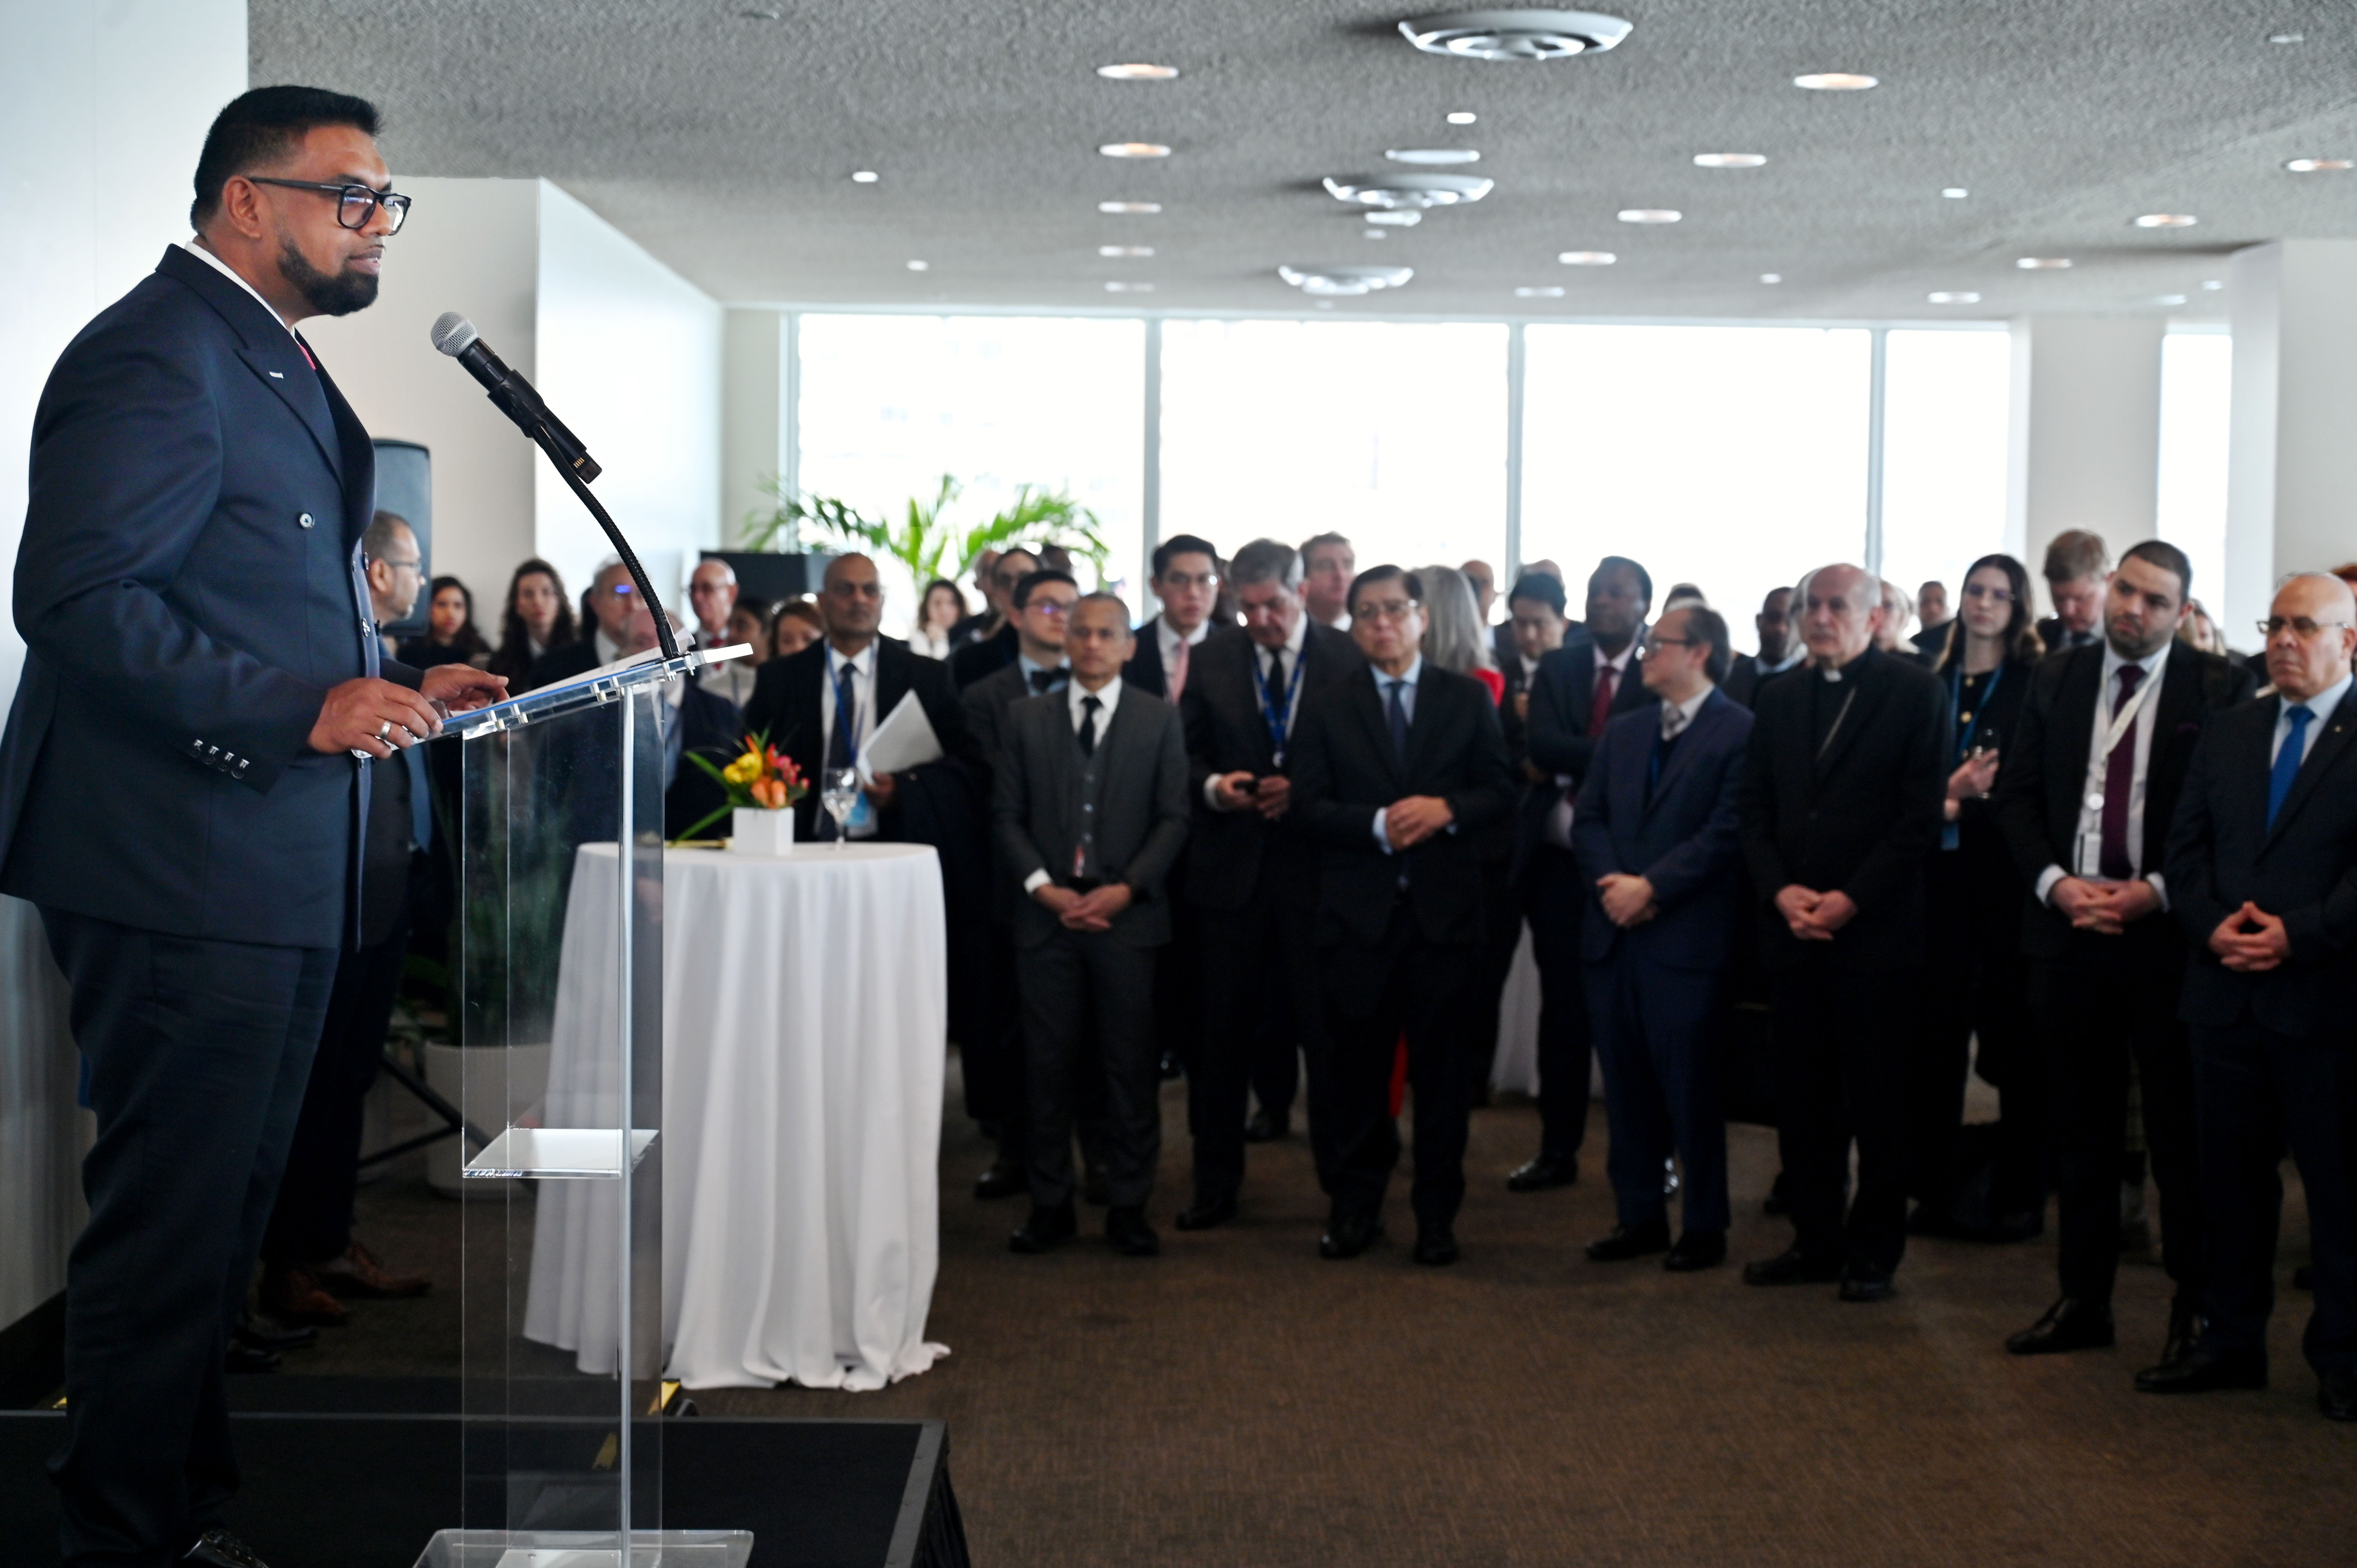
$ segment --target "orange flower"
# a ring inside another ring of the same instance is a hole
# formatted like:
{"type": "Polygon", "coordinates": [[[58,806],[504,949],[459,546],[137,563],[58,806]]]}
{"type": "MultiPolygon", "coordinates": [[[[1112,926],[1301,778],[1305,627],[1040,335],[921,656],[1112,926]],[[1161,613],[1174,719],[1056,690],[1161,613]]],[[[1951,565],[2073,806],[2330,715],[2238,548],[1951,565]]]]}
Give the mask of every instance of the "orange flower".
{"type": "Polygon", "coordinates": [[[774,779],[760,779],[747,786],[748,792],[757,803],[767,810],[780,810],[788,804],[786,786],[780,781],[774,779]]]}

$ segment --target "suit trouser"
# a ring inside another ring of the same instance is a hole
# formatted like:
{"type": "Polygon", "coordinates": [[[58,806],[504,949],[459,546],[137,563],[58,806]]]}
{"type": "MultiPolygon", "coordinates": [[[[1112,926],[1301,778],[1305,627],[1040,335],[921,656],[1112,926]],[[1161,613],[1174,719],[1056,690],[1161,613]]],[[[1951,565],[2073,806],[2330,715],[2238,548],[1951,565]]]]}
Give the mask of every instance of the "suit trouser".
{"type": "Polygon", "coordinates": [[[66,1316],[67,1441],[48,1467],[62,1498],[62,1556],[67,1565],[163,1564],[212,1523],[238,1486],[223,1387],[225,1340],[245,1295],[302,1101],[337,962],[337,951],[178,938],[47,908],[41,911],[53,952],[70,986],[71,1027],[86,1065],[98,1133],[82,1172],[91,1217],[70,1252],[66,1316]]]}
{"type": "Polygon", "coordinates": [[[1165,885],[1162,896],[1170,900],[1171,940],[1156,950],[1152,999],[1153,1023],[1158,1057],[1167,1057],[1189,1071],[1204,1026],[1204,951],[1202,937],[1203,912],[1184,899],[1186,864],[1183,857],[1165,885]]]}
{"type": "Polygon", "coordinates": [[[1414,1172],[1410,1201],[1419,1226],[1448,1226],[1461,1205],[1469,1109],[1460,1015],[1479,955],[1475,944],[1437,944],[1425,938],[1407,902],[1395,903],[1383,937],[1373,945],[1340,944],[1321,950],[1322,1024],[1312,1059],[1313,1119],[1323,1110],[1331,1126],[1323,1136],[1333,1163],[1325,1181],[1336,1212],[1356,1215],[1377,1214],[1402,1148],[1390,1102],[1391,1076],[1398,1043],[1405,1033],[1413,1103],[1414,1172]]]}
{"type": "Polygon", "coordinates": [[[1892,1022],[1904,1016],[1915,985],[1912,972],[1835,969],[1827,944],[1815,943],[1784,958],[1789,966],[1771,972],[1772,1035],[1783,1101],[1779,1140],[1797,1249],[1814,1259],[1841,1259],[1851,1267],[1893,1271],[1904,1254],[1907,1193],[1906,1112],[1910,1051],[1892,1022]],[[1857,1187],[1846,1218],[1842,1199],[1852,1141],[1857,1150],[1857,1187]]]}
{"type": "Polygon", "coordinates": [[[1029,1186],[1032,1200],[1042,1207],[1063,1207],[1073,1200],[1071,1146],[1082,1098],[1078,1080],[1084,1073],[1103,1082],[1105,1109],[1102,1156],[1112,1207],[1141,1207],[1150,1195],[1160,1150],[1158,1048],[1150,1011],[1157,949],[1125,945],[1110,933],[1079,932],[1060,927],[1038,947],[1018,947],[1016,965],[1021,992],[1029,1112],[1029,1186]]]}
{"type": "Polygon", "coordinates": [[[2029,993],[2050,1070],[2050,1113],[2057,1178],[2060,1293],[2101,1307],[2110,1305],[2118,1266],[2121,1178],[2131,1062],[2136,1071],[2150,1169],[2161,1199],[2163,1265],[2186,1306],[2197,1306],[2202,1296],[2204,1235],[2191,1047],[2186,1028],[2176,1015],[2184,960],[2172,932],[2139,925],[2116,939],[2073,931],[2070,957],[2032,961],[2029,993]]]}
{"type": "Polygon", "coordinates": [[[1575,1158],[1584,1141],[1590,1099],[1591,1020],[1584,991],[1584,963],[1580,955],[1581,930],[1588,891],[1574,854],[1544,843],[1534,851],[1525,872],[1528,917],[1540,978],[1542,1000],[1537,1047],[1543,1157],[1565,1162],[1575,1158]]]}
{"type": "Polygon", "coordinates": [[[2262,1348],[2273,1302],[2273,1274],[2281,1207],[2280,1158],[2287,1143],[2300,1173],[2309,1210],[2315,1303],[2302,1342],[2307,1358],[2317,1369],[2357,1365],[2357,1250],[2353,1250],[2350,1168],[2342,1137],[2357,1061],[2348,1046],[2346,1026],[2336,1020],[2324,1038],[2294,1038],[2247,1021],[2229,1027],[2195,1026],[2192,1034],[2206,1241],[2203,1349],[2226,1354],[2262,1348]]]}
{"type": "Polygon", "coordinates": [[[1469,1091],[1477,1102],[1485,1102],[1496,1056],[1501,1019],[1503,988],[1510,978],[1524,920],[1523,890],[1511,878],[1511,860],[1503,858],[1482,863],[1485,932],[1480,950],[1476,989],[1467,1006],[1465,1058],[1469,1091]]]}
{"type": "Polygon", "coordinates": [[[271,1264],[299,1267],[337,1259],[350,1248],[367,1094],[376,1080],[408,946],[409,922],[404,918],[386,941],[339,955],[318,1045],[260,1254],[271,1264]]]}
{"type": "Polygon", "coordinates": [[[1682,1219],[1688,1231],[1724,1233],[1729,1227],[1726,1135],[1717,1064],[1712,1060],[1709,1028],[1722,989],[1717,972],[1664,968],[1624,953],[1586,972],[1597,1052],[1603,1072],[1609,1141],[1607,1169],[1615,1193],[1618,1224],[1635,1228],[1666,1221],[1663,1171],[1674,1150],[1683,1166],[1682,1219]]]}
{"type": "MultiPolygon", "coordinates": [[[[1292,1097],[1291,1065],[1298,1042],[1310,1036],[1316,1015],[1317,953],[1309,940],[1313,914],[1265,891],[1238,909],[1197,911],[1202,933],[1205,984],[1203,1034],[1193,1051],[1188,1077],[1188,1101],[1195,1191],[1203,1197],[1232,1197],[1239,1190],[1245,1169],[1246,1091],[1257,1083],[1266,1059],[1281,1050],[1287,1068],[1286,1101],[1273,1106],[1265,1095],[1262,1107],[1273,1116],[1286,1112],[1292,1097]]],[[[1321,1131],[1313,1120],[1311,1138],[1316,1146],[1321,1131]]]]}
{"type": "Polygon", "coordinates": [[[2028,974],[2019,949],[2022,887],[2008,867],[1974,862],[1968,850],[1935,854],[1930,865],[1927,956],[1909,1092],[1910,1196],[1943,1207],[1956,1196],[1958,1149],[1976,1036],[1980,1076],[2001,1091],[1996,1162],[1989,1204],[1992,1219],[2044,1209],[2048,1177],[2048,1073],[2040,1047],[2041,1036],[2026,1004],[2028,974]]]}

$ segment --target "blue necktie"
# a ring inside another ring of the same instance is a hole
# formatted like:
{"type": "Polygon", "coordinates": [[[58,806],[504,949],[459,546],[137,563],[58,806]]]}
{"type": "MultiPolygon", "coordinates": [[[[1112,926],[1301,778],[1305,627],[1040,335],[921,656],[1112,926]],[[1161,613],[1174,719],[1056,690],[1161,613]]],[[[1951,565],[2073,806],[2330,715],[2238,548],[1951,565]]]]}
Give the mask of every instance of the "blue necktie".
{"type": "Polygon", "coordinates": [[[856,705],[853,695],[853,678],[856,667],[847,660],[840,666],[837,676],[835,723],[827,750],[825,766],[831,769],[853,767],[856,760],[855,725],[856,705]]]}
{"type": "Polygon", "coordinates": [[[2291,727],[2276,757],[2270,778],[2266,822],[2270,831],[2304,761],[2304,730],[2315,714],[2305,704],[2294,704],[2285,711],[2291,727]]]}

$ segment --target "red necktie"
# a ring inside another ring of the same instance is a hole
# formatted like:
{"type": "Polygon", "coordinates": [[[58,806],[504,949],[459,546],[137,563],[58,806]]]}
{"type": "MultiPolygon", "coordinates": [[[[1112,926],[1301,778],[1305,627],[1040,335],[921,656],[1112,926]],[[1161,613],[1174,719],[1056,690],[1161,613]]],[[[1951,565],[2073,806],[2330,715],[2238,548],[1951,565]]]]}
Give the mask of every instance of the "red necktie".
{"type": "MultiPolygon", "coordinates": [[[[2125,881],[2136,875],[2127,852],[2127,827],[2135,763],[2136,725],[2131,725],[2114,746],[2107,759],[2100,820],[2099,875],[2125,881]]],[[[2113,710],[2115,714],[2131,700],[2145,673],[2139,665],[2124,664],[2117,672],[2119,689],[2113,710]]]]}
{"type": "Polygon", "coordinates": [[[1617,672],[1609,664],[1599,664],[1596,673],[1592,695],[1587,735],[1592,739],[1600,737],[1609,721],[1612,707],[1617,672]]]}

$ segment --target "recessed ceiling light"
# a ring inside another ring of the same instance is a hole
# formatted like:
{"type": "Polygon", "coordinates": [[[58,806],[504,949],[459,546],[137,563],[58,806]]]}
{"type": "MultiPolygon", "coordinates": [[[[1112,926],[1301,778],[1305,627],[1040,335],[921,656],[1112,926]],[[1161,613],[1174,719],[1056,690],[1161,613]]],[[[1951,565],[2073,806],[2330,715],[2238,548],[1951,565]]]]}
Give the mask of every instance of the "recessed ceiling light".
{"type": "Polygon", "coordinates": [[[909,260],[905,263],[908,271],[921,273],[929,270],[930,263],[922,260],[909,260]]]}
{"type": "Polygon", "coordinates": [[[2271,35],[2268,40],[2271,44],[2281,45],[2289,45],[2304,42],[2304,34],[2297,32],[2285,32],[2271,35]]]}
{"type": "Polygon", "coordinates": [[[780,12],[773,8],[760,7],[748,7],[740,10],[739,16],[746,19],[767,21],[776,21],[780,19],[780,12]]]}
{"type": "Polygon", "coordinates": [[[1477,123],[1478,115],[1473,112],[1459,111],[1448,113],[1445,117],[1446,123],[1454,125],[1469,125],[1477,123]]]}
{"type": "Polygon", "coordinates": [[[2198,222],[2198,218],[2191,215],[2169,213],[2156,213],[2138,216],[2133,220],[2134,226],[2145,229],[2171,229],[2192,227],[2198,222]]]}
{"type": "Polygon", "coordinates": [[[1118,158],[1142,158],[1146,159],[1168,157],[1172,149],[1166,145],[1139,142],[1123,142],[1103,145],[1097,149],[1102,156],[1118,158]]]}
{"type": "Polygon", "coordinates": [[[1781,274],[1773,273],[1759,274],[1759,282],[1764,285],[1780,285],[1783,280],[1781,274]]]}
{"type": "Polygon", "coordinates": [[[1696,166],[1710,168],[1751,168],[1764,166],[1768,159],[1764,155],[1743,153],[1706,153],[1694,156],[1693,162],[1696,166]]]}
{"type": "Polygon", "coordinates": [[[1297,268],[1286,264],[1277,270],[1283,281],[1313,295],[1358,296],[1378,290],[1404,285],[1414,276],[1413,269],[1404,266],[1318,266],[1297,268]]]}
{"type": "Polygon", "coordinates": [[[2150,304],[2165,306],[2180,306],[2187,303],[2188,296],[2181,295],[2162,295],[2152,297],[2150,304]]]}
{"type": "Polygon", "coordinates": [[[1155,285],[1148,282],[1107,281],[1103,286],[1107,293],[1148,293],[1154,291],[1155,285]]]}
{"type": "Polygon", "coordinates": [[[1566,292],[1562,285],[1532,285],[1528,286],[1518,286],[1512,291],[1517,298],[1546,298],[1562,297],[1566,292]]]}
{"type": "Polygon", "coordinates": [[[1180,72],[1174,67],[1143,63],[1107,64],[1096,68],[1096,73],[1103,78],[1124,81],[1164,81],[1175,79],[1180,72]]]}
{"type": "Polygon", "coordinates": [[[1618,256],[1613,252],[1596,251],[1569,251],[1559,253],[1558,260],[1561,264],[1583,266],[1599,266],[1615,264],[1618,256]]]}
{"type": "Polygon", "coordinates": [[[867,184],[877,183],[880,177],[875,170],[859,170],[851,174],[850,178],[854,183],[867,184]]]}
{"type": "Polygon", "coordinates": [[[1426,52],[1482,60],[1546,60],[1611,49],[1630,34],[1631,23],[1619,17],[1570,10],[1512,9],[1453,12],[1402,21],[1398,29],[1416,48],[1426,52]]]}
{"type": "Polygon", "coordinates": [[[1096,207],[1101,213],[1117,215],[1149,215],[1161,213],[1161,204],[1153,202],[1107,200],[1099,202],[1096,207]]]}
{"type": "Polygon", "coordinates": [[[2223,280],[2207,280],[2201,283],[2201,287],[2206,291],[2220,291],[2224,289],[2226,285],[2223,280]]]}
{"type": "Polygon", "coordinates": [[[1155,248],[1148,246],[1100,245],[1098,254],[1104,258],[1140,258],[1152,257],[1155,253],[1155,248]]]}
{"type": "Polygon", "coordinates": [[[2022,257],[2017,259],[2016,267],[2021,270],[2057,270],[2071,268],[2073,263],[2072,258],[2040,257],[2022,257]]]}
{"type": "Polygon", "coordinates": [[[1967,305],[1979,303],[1982,296],[1975,292],[1939,291],[1927,294],[1927,302],[1935,305],[1967,305]]]}
{"type": "Polygon", "coordinates": [[[1480,153],[1470,149],[1391,149],[1384,154],[1388,160],[1410,165],[1442,166],[1471,164],[1480,160],[1480,153]]]}
{"type": "Polygon", "coordinates": [[[1413,227],[1420,223],[1424,215],[1420,209],[1400,209],[1372,211],[1363,214],[1363,220],[1370,224],[1391,227],[1413,227]]]}
{"type": "Polygon", "coordinates": [[[1943,199],[1962,199],[1969,197],[1968,188],[1953,187],[1943,188],[1941,193],[1943,199]]]}
{"type": "Polygon", "coordinates": [[[1878,85],[1878,79],[1870,75],[1842,72],[1803,74],[1792,80],[1796,87],[1811,91],[1848,91],[1869,90],[1878,85]]]}
{"type": "Polygon", "coordinates": [[[2290,172],[2299,173],[2347,171],[2357,165],[2348,158],[2319,158],[2303,157],[2287,161],[2284,166],[2290,172]]]}
{"type": "Polygon", "coordinates": [[[1675,209],[1621,209],[1616,216],[1620,222],[1635,224],[1668,224],[1682,221],[1683,213],[1675,209]]]}
{"type": "Polygon", "coordinates": [[[1345,178],[1329,177],[1322,182],[1329,192],[1339,199],[1371,207],[1392,209],[1424,209],[1479,200],[1492,189],[1494,182],[1485,177],[1461,175],[1405,173],[1345,178]]]}
{"type": "Polygon", "coordinates": [[[1370,228],[1362,231],[1362,237],[1367,240],[1379,241],[1386,239],[1389,235],[1386,230],[1370,228]]]}

